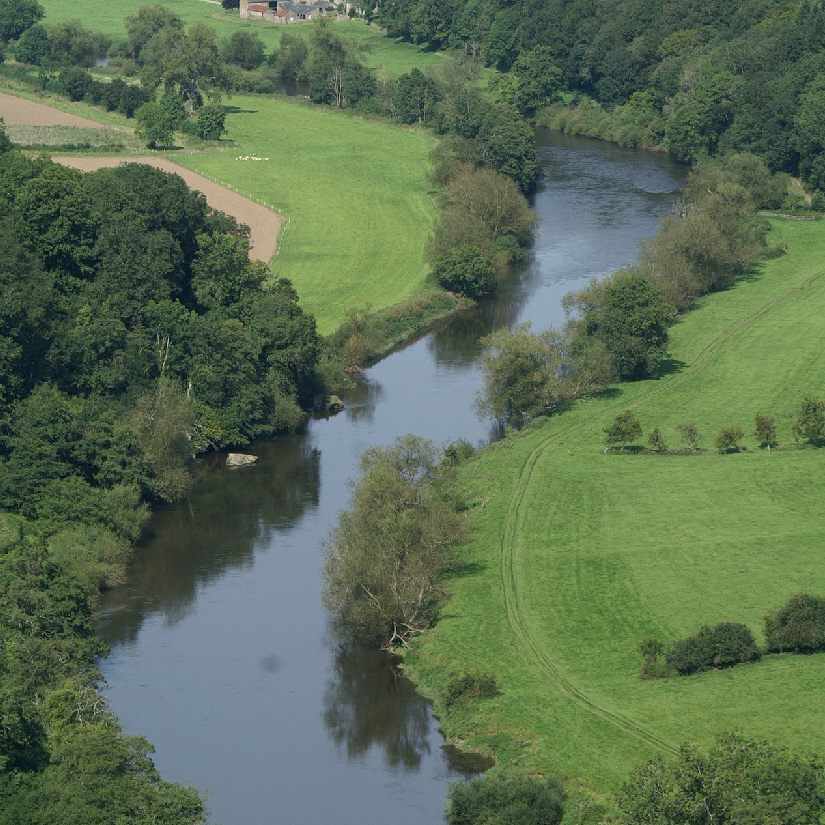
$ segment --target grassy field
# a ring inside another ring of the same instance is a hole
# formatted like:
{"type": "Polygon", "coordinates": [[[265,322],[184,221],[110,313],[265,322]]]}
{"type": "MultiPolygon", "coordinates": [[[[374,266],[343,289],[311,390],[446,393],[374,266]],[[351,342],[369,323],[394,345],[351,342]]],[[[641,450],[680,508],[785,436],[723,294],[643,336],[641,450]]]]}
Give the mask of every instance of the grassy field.
{"type": "Polygon", "coordinates": [[[429,134],[358,119],[328,107],[315,107],[296,100],[232,96],[234,111],[227,116],[228,138],[243,147],[193,154],[178,154],[170,159],[277,208],[289,217],[289,225],[282,229],[281,252],[271,263],[277,276],[290,278],[298,291],[302,305],[316,316],[320,330],[326,334],[336,329],[350,309],[369,305],[375,310],[401,302],[422,288],[428,272],[422,254],[436,212],[426,178],[428,154],[434,142],[429,134]],[[267,160],[238,160],[253,155],[267,160]]]}
{"type": "MultiPolygon", "coordinates": [[[[53,0],[41,0],[46,13],[43,22],[52,23],[79,18],[87,28],[107,34],[115,42],[126,39],[125,18],[136,15],[141,5],[164,5],[183,19],[187,27],[195,23],[203,23],[213,28],[221,39],[228,38],[237,28],[246,29],[258,33],[265,45],[267,55],[277,47],[287,26],[261,21],[240,20],[238,11],[227,12],[219,5],[201,0],[148,0],[136,3],[120,0],[102,4],[93,0],[74,0],[70,3],[53,0]]],[[[337,21],[332,24],[336,32],[351,42],[365,64],[373,68],[382,67],[390,76],[396,76],[417,68],[422,70],[443,65],[446,57],[409,43],[400,43],[388,37],[379,28],[367,26],[363,21],[337,21]]],[[[288,31],[306,36],[311,25],[288,26],[288,31]]]]}
{"type": "Polygon", "coordinates": [[[640,760],[671,751],[687,738],[707,743],[720,731],[733,728],[825,756],[825,656],[774,656],[729,670],[643,683],[637,644],[649,634],[668,642],[720,620],[744,621],[761,640],[763,615],[799,591],[825,596],[822,511],[825,451],[790,448],[793,410],[806,393],[824,394],[825,224],[776,222],[790,250],[729,291],[710,296],[672,330],[673,370],[659,380],[623,385],[611,397],[579,403],[572,411],[499,445],[466,466],[463,476],[473,495],[475,532],[467,571],[451,583],[453,595],[438,626],[408,653],[408,668],[436,696],[446,676],[468,668],[494,672],[503,690],[501,696],[471,705],[442,720],[448,738],[465,741],[468,747],[497,750],[500,761],[572,776],[599,790],[611,790],[640,760]],[[693,420],[704,434],[701,455],[603,455],[605,424],[626,407],[638,414],[645,434],[657,425],[673,447],[680,443],[674,425],[693,420]],[[755,411],[777,418],[778,440],[789,449],[760,451],[753,435],[755,411]],[[722,456],[711,450],[716,431],[727,424],[743,428],[747,452],[722,456]]]}
{"type": "MultiPolygon", "coordinates": [[[[157,154],[216,180],[285,214],[290,222],[281,228],[280,253],[270,264],[276,276],[292,279],[304,307],[316,315],[321,333],[334,332],[351,309],[368,306],[376,310],[403,302],[425,287],[428,270],[422,255],[436,212],[426,175],[433,138],[426,132],[367,121],[328,107],[315,107],[296,99],[235,95],[226,104],[232,108],[227,117],[228,136],[221,148],[195,153],[165,151],[157,154]],[[253,155],[267,160],[238,160],[253,155]]],[[[123,145],[130,146],[132,121],[85,104],[41,97],[8,83],[8,90],[115,127],[126,128],[123,145]]],[[[126,161],[129,154],[146,154],[145,148],[135,141],[133,151],[120,152],[126,161]]],[[[28,144],[25,127],[15,127],[28,144]]]]}

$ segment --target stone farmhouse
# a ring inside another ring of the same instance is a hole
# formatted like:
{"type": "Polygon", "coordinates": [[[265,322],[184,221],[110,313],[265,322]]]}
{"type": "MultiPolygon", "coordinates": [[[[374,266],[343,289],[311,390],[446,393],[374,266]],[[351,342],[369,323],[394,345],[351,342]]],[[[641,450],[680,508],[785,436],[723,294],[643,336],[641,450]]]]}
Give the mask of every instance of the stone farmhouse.
{"type": "Polygon", "coordinates": [[[272,22],[286,24],[302,23],[320,17],[331,4],[328,0],[316,0],[310,3],[296,3],[291,0],[263,0],[263,2],[249,2],[249,0],[240,0],[240,19],[260,19],[272,22]]]}

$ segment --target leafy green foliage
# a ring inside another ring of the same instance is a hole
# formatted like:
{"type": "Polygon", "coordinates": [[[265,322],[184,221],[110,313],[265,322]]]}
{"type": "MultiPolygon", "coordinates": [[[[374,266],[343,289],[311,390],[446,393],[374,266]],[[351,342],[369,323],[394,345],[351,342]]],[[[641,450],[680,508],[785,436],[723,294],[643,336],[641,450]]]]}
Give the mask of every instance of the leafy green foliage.
{"type": "Polygon", "coordinates": [[[776,427],[774,418],[763,415],[757,411],[755,418],[755,428],[754,435],[761,445],[770,450],[772,445],[776,443],[776,427]]]}
{"type": "Polygon", "coordinates": [[[667,342],[667,329],[672,320],[673,309],[663,298],[658,288],[645,276],[634,270],[624,270],[599,283],[594,282],[586,289],[564,299],[567,310],[575,307],[582,311],[581,320],[572,322],[577,334],[577,347],[586,348],[595,343],[608,353],[616,374],[621,379],[636,380],[648,377],[655,373],[667,342]]]}
{"type": "Polygon", "coordinates": [[[756,661],[762,656],[749,629],[741,623],[723,622],[713,627],[704,626],[694,635],[676,642],[665,651],[665,659],[669,669],[681,675],[688,675],[713,668],[726,668],[740,663],[756,661]]]}
{"type": "Polygon", "coordinates": [[[467,671],[449,680],[445,686],[444,695],[445,702],[448,708],[460,701],[484,698],[493,698],[499,694],[500,690],[492,673],[479,673],[475,671],[467,671]]]}
{"type": "Polygon", "coordinates": [[[264,45],[259,36],[254,32],[239,29],[233,32],[227,40],[220,47],[221,56],[225,62],[236,65],[246,70],[252,70],[256,68],[263,62],[264,54],[264,45]]]}
{"type": "Polygon", "coordinates": [[[564,389],[564,382],[560,375],[561,353],[555,345],[552,332],[539,335],[531,333],[529,324],[522,324],[514,330],[500,330],[482,339],[483,349],[479,364],[484,381],[484,388],[476,403],[478,413],[518,428],[531,417],[548,413],[559,400],[564,389]]]}
{"type": "Polygon", "coordinates": [[[3,43],[7,43],[11,40],[19,38],[24,32],[35,24],[44,16],[44,10],[36,0],[4,0],[0,5],[0,39],[3,43]]]}
{"type": "Polygon", "coordinates": [[[161,103],[149,102],[137,109],[135,113],[137,124],[135,131],[138,136],[145,141],[148,148],[155,149],[160,145],[169,146],[172,141],[175,123],[174,117],[161,103]]]}
{"type": "Polygon", "coordinates": [[[675,430],[680,434],[685,442],[691,449],[695,453],[698,449],[698,445],[701,438],[701,434],[698,429],[695,423],[691,422],[681,422],[675,426],[675,430]]]}
{"type": "Polygon", "coordinates": [[[622,814],[631,825],[659,821],[682,825],[713,821],[721,824],[781,822],[785,825],[812,825],[818,821],[825,806],[825,787],[822,776],[822,766],[810,758],[797,755],[766,742],[753,741],[733,733],[720,737],[709,752],[702,751],[696,744],[684,744],[675,761],[655,760],[637,768],[616,797],[622,814]]]}
{"type": "Polygon", "coordinates": [[[667,453],[667,445],[663,435],[657,426],[648,434],[648,443],[651,449],[658,453],[667,453]]]}
{"type": "Polygon", "coordinates": [[[219,104],[212,103],[205,105],[198,110],[197,117],[197,129],[199,137],[205,140],[219,140],[226,131],[225,124],[225,119],[226,113],[224,107],[219,104]]]}
{"type": "Polygon", "coordinates": [[[494,290],[496,272],[489,260],[477,247],[464,245],[450,251],[436,261],[433,267],[433,273],[441,286],[446,289],[473,298],[478,298],[494,290]]]}
{"type": "Polygon", "coordinates": [[[504,771],[450,785],[447,818],[449,825],[476,825],[481,822],[490,825],[507,825],[512,822],[521,825],[558,825],[563,817],[565,796],[560,782],[552,776],[544,779],[513,771],[504,771]]]}
{"type": "Polygon", "coordinates": [[[771,652],[785,652],[810,653],[825,650],[825,599],[803,594],[792,596],[783,608],[775,612],[768,613],[765,618],[765,630],[768,649],[771,652]]]}
{"type": "Polygon", "coordinates": [[[714,441],[714,445],[719,453],[725,453],[733,451],[742,451],[739,443],[744,436],[744,432],[740,427],[734,426],[727,426],[720,429],[714,441]]]}
{"type": "Polygon", "coordinates": [[[299,35],[291,32],[286,32],[281,36],[277,50],[271,53],[267,61],[282,78],[295,79],[302,73],[308,57],[308,47],[305,39],[299,35]]]}
{"type": "Polygon", "coordinates": [[[793,427],[793,433],[797,441],[805,441],[815,446],[821,446],[825,441],[825,402],[816,397],[806,396],[801,403],[797,410],[793,427]]]}
{"type": "Polygon", "coordinates": [[[457,511],[457,504],[443,470],[439,471],[438,452],[432,443],[408,434],[386,448],[372,447],[362,455],[349,509],[342,512],[327,544],[327,558],[324,570],[323,602],[334,615],[337,631],[348,640],[390,649],[432,626],[444,595],[439,579],[452,563],[453,548],[468,537],[468,524],[457,511]]]}
{"type": "Polygon", "coordinates": [[[608,447],[615,444],[621,444],[622,448],[629,443],[642,434],[641,424],[633,411],[626,410],[617,414],[613,422],[603,429],[604,430],[608,447]]]}

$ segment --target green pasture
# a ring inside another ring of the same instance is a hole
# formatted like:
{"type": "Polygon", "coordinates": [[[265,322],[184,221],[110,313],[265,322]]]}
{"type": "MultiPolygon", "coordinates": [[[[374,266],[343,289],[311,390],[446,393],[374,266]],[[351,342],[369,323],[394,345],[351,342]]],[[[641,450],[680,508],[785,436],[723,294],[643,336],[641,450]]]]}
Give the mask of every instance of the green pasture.
{"type": "Polygon", "coordinates": [[[280,254],[270,263],[277,277],[289,277],[299,294],[302,306],[315,315],[322,333],[333,332],[351,309],[369,305],[375,310],[399,303],[424,287],[427,272],[422,253],[436,212],[427,180],[428,154],[435,140],[426,133],[355,118],[332,108],[312,106],[301,101],[252,96],[233,96],[227,122],[229,138],[243,148],[223,148],[205,153],[168,155],[170,159],[272,206],[288,216],[290,222],[282,230],[280,254]],[[252,154],[267,160],[238,160],[252,154]]]}
{"type": "Polygon", "coordinates": [[[467,706],[441,720],[447,736],[536,770],[562,773],[603,791],[615,787],[636,763],[674,748],[687,738],[708,744],[719,731],[735,728],[825,757],[825,656],[774,656],[730,670],[642,682],[637,644],[651,634],[666,642],[694,633],[703,623],[744,621],[761,641],[763,615],[800,591],[824,596],[823,517],[825,450],[795,449],[790,428],[795,407],[806,393],[825,395],[825,223],[782,221],[774,226],[788,244],[788,255],[769,262],[728,291],[709,296],[672,330],[672,361],[661,379],[624,385],[493,447],[462,471],[473,499],[475,532],[466,569],[450,583],[452,595],[439,625],[408,653],[409,669],[436,698],[446,677],[466,669],[494,672],[503,692],[499,697],[467,706]],[[699,455],[604,454],[604,426],[627,407],[639,415],[645,435],[658,425],[671,447],[681,443],[673,427],[681,421],[694,421],[704,434],[699,455]],[[711,446],[716,432],[724,425],[738,425],[746,432],[744,453],[718,456],[711,446]],[[761,451],[753,435],[755,411],[776,417],[780,450],[761,451]]]}
{"type": "MultiPolygon", "coordinates": [[[[284,30],[306,36],[312,24],[302,24],[287,26],[266,21],[240,20],[237,10],[225,12],[220,5],[204,0],[146,0],[142,2],[127,0],[113,0],[104,4],[90,0],[74,0],[70,3],[53,0],[41,0],[46,13],[43,22],[52,23],[79,18],[87,28],[105,33],[115,42],[126,38],[125,17],[136,15],[142,5],[164,5],[183,19],[187,27],[196,23],[203,23],[213,28],[221,39],[229,37],[236,29],[241,28],[256,32],[264,42],[267,55],[277,48],[284,30]]],[[[443,65],[445,57],[410,43],[396,42],[377,27],[367,25],[361,20],[332,22],[335,32],[349,40],[365,64],[373,68],[381,68],[391,76],[397,76],[417,68],[422,70],[443,65]]]]}

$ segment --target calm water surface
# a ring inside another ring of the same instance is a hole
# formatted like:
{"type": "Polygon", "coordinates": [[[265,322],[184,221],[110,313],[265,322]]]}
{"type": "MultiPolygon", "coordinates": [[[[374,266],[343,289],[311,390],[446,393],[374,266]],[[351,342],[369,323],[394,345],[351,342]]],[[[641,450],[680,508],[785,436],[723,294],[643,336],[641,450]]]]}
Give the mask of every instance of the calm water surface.
{"type": "Polygon", "coordinates": [[[145,736],[157,746],[156,763],[167,779],[193,784],[209,792],[213,820],[224,825],[437,825],[442,822],[447,784],[462,774],[448,759],[428,704],[395,672],[389,659],[376,654],[343,652],[329,634],[319,599],[323,541],[348,497],[347,483],[363,450],[411,431],[441,443],[460,436],[478,444],[491,438],[490,424],[475,419],[471,402],[481,383],[475,364],[480,337],[497,328],[529,320],[537,331],[564,320],[559,300],[567,292],[636,259],[638,241],[654,234],[685,174],[666,156],[622,149],[598,142],[539,132],[539,152],[547,178],[534,203],[540,217],[539,233],[523,272],[504,286],[496,298],[390,357],[369,371],[365,384],[345,397],[346,410],[333,418],[312,420],[304,433],[254,445],[260,461],[254,467],[228,470],[219,455],[207,458],[191,500],[152,516],[150,538],[138,551],[129,584],[107,595],[98,629],[113,649],[103,666],[112,706],[128,730],[145,736]]]}

